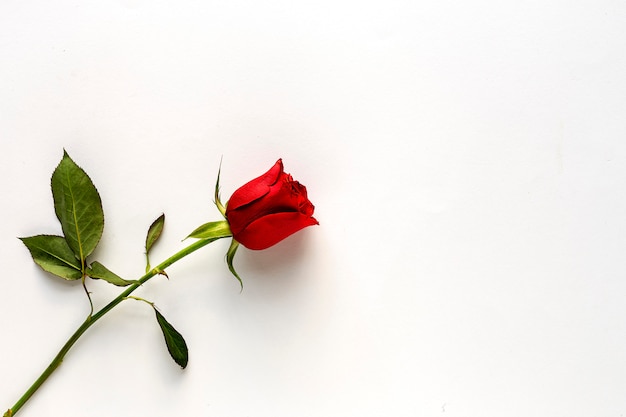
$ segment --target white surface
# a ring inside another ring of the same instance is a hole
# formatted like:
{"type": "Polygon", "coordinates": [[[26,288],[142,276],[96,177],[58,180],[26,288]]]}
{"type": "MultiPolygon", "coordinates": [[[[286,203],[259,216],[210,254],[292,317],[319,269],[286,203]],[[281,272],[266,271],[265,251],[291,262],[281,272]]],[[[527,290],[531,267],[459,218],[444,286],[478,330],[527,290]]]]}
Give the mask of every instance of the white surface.
{"type": "MultiPolygon", "coordinates": [[[[411,416],[615,416],[626,414],[626,163],[626,3],[619,1],[281,1],[110,1],[106,2],[5,0],[0,5],[0,182],[4,196],[0,210],[0,329],[2,333],[0,403],[6,409],[21,395],[88,312],[82,288],[55,279],[39,271],[16,236],[58,232],[48,182],[64,148],[91,176],[103,197],[106,220],[105,235],[95,257],[119,273],[131,277],[142,274],[144,230],[163,211],[167,217],[166,231],[153,257],[159,261],[183,246],[179,240],[199,224],[219,218],[210,196],[221,156],[224,197],[283,157],[287,170],[308,187],[320,223],[264,252],[240,251],[235,262],[247,285],[242,295],[223,262],[227,242],[217,243],[168,270],[171,280],[156,279],[141,290],[185,336],[190,348],[190,366],[182,372],[169,358],[149,307],[128,301],[89,331],[70,353],[62,367],[20,413],[23,417],[61,413],[65,416],[411,416]]],[[[118,292],[99,282],[88,284],[99,306],[118,292]]]]}

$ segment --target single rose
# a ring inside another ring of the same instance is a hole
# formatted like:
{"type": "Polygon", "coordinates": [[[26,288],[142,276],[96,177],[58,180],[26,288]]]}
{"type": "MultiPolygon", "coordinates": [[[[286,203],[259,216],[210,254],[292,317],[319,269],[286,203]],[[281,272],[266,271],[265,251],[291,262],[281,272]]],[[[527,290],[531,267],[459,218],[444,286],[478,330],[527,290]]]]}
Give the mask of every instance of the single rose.
{"type": "Polygon", "coordinates": [[[266,249],[305,227],[319,224],[317,220],[313,217],[314,207],[307,197],[306,187],[293,179],[291,175],[284,172],[282,160],[280,158],[268,172],[242,186],[234,192],[227,204],[225,215],[229,223],[233,238],[247,248],[257,250],[266,249]]]}
{"type": "Polygon", "coordinates": [[[62,235],[52,235],[42,234],[20,238],[30,252],[34,262],[44,270],[64,280],[81,280],[91,308],[85,320],[65,343],[45,370],[2,417],[13,417],[62,363],[67,353],[89,328],[113,309],[126,300],[133,299],[149,305],[154,311],[156,320],[163,334],[167,349],[175,363],[183,368],[187,366],[189,357],[187,344],[183,337],[155,306],[154,302],[130,295],[158,274],[167,276],[165,269],[192,253],[219,239],[232,238],[225,257],[228,268],[237,280],[243,291],[243,282],[232,264],[240,243],[251,249],[265,249],[307,226],[319,224],[313,217],[314,207],[308,199],[306,188],[283,171],[282,161],[278,160],[268,172],[244,185],[235,192],[226,208],[219,199],[219,170],[215,186],[215,203],[219,211],[226,219],[208,222],[197,227],[186,237],[196,239],[193,243],[181,249],[154,267],[150,263],[150,250],[161,236],[165,222],[165,216],[161,215],[149,226],[145,242],[145,274],[134,281],[123,279],[95,260],[86,258],[93,255],[103,230],[103,211],[101,198],[89,176],[64,152],[63,158],[53,173],[51,183],[55,211],[61,224],[62,235]],[[86,278],[92,278],[127,288],[96,312],[86,284],[86,278]]]}

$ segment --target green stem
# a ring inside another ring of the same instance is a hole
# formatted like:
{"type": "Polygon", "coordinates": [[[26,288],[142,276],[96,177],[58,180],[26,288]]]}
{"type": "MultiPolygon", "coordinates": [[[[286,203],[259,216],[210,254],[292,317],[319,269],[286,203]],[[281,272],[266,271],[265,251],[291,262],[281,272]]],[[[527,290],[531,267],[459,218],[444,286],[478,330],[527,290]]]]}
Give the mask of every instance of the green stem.
{"type": "Polygon", "coordinates": [[[93,315],[88,316],[87,318],[67,341],[60,350],[49,365],[39,377],[22,396],[15,404],[15,405],[4,414],[4,417],[10,417],[15,415],[48,378],[59,366],[67,353],[80,337],[95,323],[143,284],[162,271],[184,257],[218,239],[226,236],[219,236],[219,237],[204,239],[197,241],[176,253],[148,272],[109,303],[93,315]]]}

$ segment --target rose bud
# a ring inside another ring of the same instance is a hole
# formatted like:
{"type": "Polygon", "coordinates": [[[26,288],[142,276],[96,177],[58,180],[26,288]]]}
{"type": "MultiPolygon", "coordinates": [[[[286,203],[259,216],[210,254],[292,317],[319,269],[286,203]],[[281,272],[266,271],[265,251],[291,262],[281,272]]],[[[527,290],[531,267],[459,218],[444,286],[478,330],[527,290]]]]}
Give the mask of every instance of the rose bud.
{"type": "Polygon", "coordinates": [[[257,250],[266,249],[305,227],[319,224],[317,220],[313,217],[314,207],[307,197],[306,187],[298,182],[293,180],[292,176],[284,172],[282,160],[280,158],[268,172],[242,186],[234,192],[227,204],[225,213],[234,239],[249,249],[257,250]]]}

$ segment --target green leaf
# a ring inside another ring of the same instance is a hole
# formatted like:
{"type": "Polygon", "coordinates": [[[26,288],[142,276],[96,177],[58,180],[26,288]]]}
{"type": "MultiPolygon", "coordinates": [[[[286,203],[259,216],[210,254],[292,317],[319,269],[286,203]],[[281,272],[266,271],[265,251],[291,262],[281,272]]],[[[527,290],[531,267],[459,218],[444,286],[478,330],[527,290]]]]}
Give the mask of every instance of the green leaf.
{"type": "Polygon", "coordinates": [[[233,264],[234,257],[237,250],[240,244],[235,240],[233,239],[229,248],[227,252],[226,258],[228,267],[230,271],[235,277],[239,281],[241,288],[241,292],[243,289],[243,282],[236,271],[233,264]]]}
{"type": "Polygon", "coordinates": [[[109,270],[105,266],[98,262],[93,262],[86,272],[89,277],[96,279],[101,279],[114,285],[119,286],[127,286],[135,283],[138,281],[133,281],[125,280],[109,270]]]}
{"type": "Polygon", "coordinates": [[[165,218],[164,214],[160,215],[150,226],[147,234],[145,248],[146,246],[146,253],[147,255],[154,244],[158,239],[163,231],[165,218]]]}
{"type": "Polygon", "coordinates": [[[163,333],[168,351],[175,362],[184,369],[187,365],[188,361],[188,349],[185,341],[181,334],[163,317],[163,315],[154,308],[157,321],[163,333]]]}
{"type": "Polygon", "coordinates": [[[51,182],[54,201],[55,212],[61,224],[66,241],[78,259],[84,264],[86,257],[92,253],[101,238],[104,226],[104,217],[101,200],[97,190],[84,170],[77,166],[65,151],[63,157],[53,174],[51,182]]]}
{"type": "Polygon", "coordinates": [[[152,247],[159,238],[163,230],[165,218],[164,214],[160,215],[150,226],[147,233],[145,245],[146,265],[146,271],[147,273],[150,269],[149,253],[152,247]]]}
{"type": "Polygon", "coordinates": [[[200,226],[193,231],[187,238],[208,239],[213,239],[227,237],[232,235],[228,222],[225,220],[221,221],[217,221],[206,223],[200,226]]]}
{"type": "Polygon", "coordinates": [[[30,252],[34,262],[46,271],[67,280],[76,280],[82,278],[81,264],[72,251],[63,237],[50,235],[38,235],[36,236],[21,238],[20,239],[26,246],[30,252]]]}

